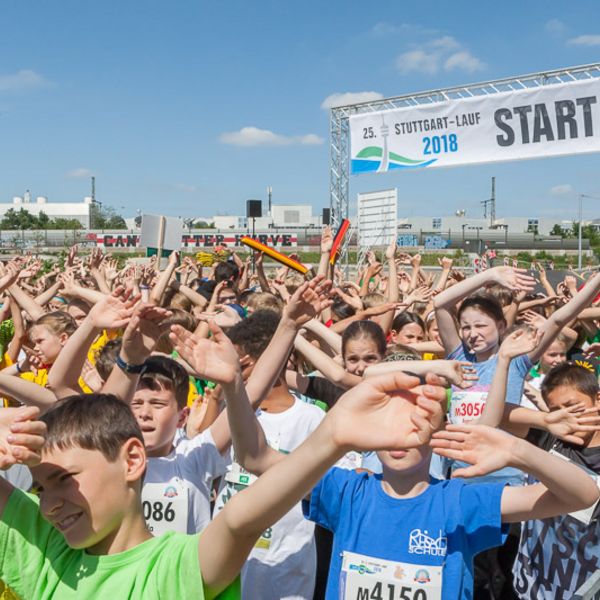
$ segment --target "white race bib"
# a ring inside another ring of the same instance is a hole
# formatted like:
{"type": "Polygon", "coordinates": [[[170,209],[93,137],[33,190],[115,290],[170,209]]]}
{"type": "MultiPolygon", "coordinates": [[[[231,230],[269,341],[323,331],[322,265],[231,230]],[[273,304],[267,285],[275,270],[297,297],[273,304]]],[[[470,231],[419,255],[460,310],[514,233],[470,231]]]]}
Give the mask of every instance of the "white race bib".
{"type": "Polygon", "coordinates": [[[487,399],[488,391],[453,390],[450,403],[450,422],[454,424],[460,424],[467,423],[481,417],[487,399]]]}
{"type": "Polygon", "coordinates": [[[437,567],[389,561],[348,552],[343,552],[342,570],[340,575],[339,600],[441,600],[442,582],[442,566],[437,567]]]}
{"type": "MultiPolygon", "coordinates": [[[[590,507],[569,513],[568,514],[572,517],[587,525],[591,523],[595,509],[600,500],[598,500],[590,507]]],[[[550,449],[549,453],[581,468],[593,479],[599,489],[600,489],[600,476],[588,469],[583,465],[574,462],[565,456],[553,449],[550,449]]]]}
{"type": "Polygon", "coordinates": [[[244,469],[236,462],[232,462],[230,470],[229,469],[225,475],[225,480],[230,483],[240,485],[247,486],[256,481],[257,477],[244,469]]]}
{"type": "Polygon", "coordinates": [[[176,479],[166,483],[152,483],[144,484],[142,494],[143,513],[149,530],[154,536],[159,536],[167,532],[172,531],[183,533],[187,533],[188,513],[188,496],[187,491],[181,480],[176,479]]]}

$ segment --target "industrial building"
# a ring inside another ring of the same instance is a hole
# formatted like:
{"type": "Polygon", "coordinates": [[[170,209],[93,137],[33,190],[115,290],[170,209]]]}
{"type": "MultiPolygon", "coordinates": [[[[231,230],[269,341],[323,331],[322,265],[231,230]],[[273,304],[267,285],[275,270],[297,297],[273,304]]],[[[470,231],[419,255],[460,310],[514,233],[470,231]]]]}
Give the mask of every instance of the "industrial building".
{"type": "Polygon", "coordinates": [[[0,219],[11,209],[18,211],[22,208],[31,214],[36,216],[43,212],[51,219],[57,218],[72,219],[77,219],[81,224],[83,228],[89,228],[91,207],[93,202],[92,197],[85,197],[83,201],[78,203],[72,202],[49,202],[47,196],[37,196],[33,201],[28,189],[23,196],[14,196],[11,203],[0,203],[0,219]]]}

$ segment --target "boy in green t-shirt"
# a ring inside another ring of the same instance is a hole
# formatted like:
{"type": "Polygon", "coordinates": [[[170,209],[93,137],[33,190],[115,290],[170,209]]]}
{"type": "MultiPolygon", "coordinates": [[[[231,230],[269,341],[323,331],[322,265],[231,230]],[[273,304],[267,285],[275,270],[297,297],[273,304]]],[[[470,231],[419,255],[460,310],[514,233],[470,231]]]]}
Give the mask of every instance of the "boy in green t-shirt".
{"type": "MultiPolygon", "coordinates": [[[[109,394],[78,395],[59,402],[38,421],[36,408],[0,409],[0,469],[18,462],[31,465],[40,499],[22,492],[0,478],[0,577],[21,599],[124,598],[151,600],[155,598],[239,598],[236,577],[261,533],[296,505],[334,463],[352,448],[377,449],[383,445],[400,449],[418,446],[442,422],[444,389],[435,385],[419,387],[419,380],[399,373],[352,388],[302,446],[258,479],[252,486],[236,495],[200,535],[169,533],[155,539],[146,529],[141,502],[142,481],[147,464],[142,434],[128,406],[109,394]]],[[[214,344],[197,360],[203,372],[222,362],[230,366],[220,370],[218,379],[232,405],[246,393],[241,387],[238,355],[219,329],[211,327],[214,344]]]]}

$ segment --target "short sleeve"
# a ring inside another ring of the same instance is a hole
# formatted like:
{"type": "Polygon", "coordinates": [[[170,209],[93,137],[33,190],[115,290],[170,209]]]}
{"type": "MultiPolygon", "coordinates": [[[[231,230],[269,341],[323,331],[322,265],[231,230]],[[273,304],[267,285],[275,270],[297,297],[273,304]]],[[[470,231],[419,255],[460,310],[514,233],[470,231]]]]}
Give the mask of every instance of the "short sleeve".
{"type": "Polygon", "coordinates": [[[526,377],[533,366],[533,364],[530,359],[528,354],[524,354],[517,357],[513,359],[512,364],[514,364],[517,371],[522,377],[526,377]]]}
{"type": "Polygon", "coordinates": [[[463,344],[462,343],[458,346],[447,355],[447,360],[462,360],[460,361],[471,360],[467,356],[465,352],[463,344]]]}
{"type": "Polygon", "coordinates": [[[348,489],[359,476],[353,471],[334,467],[328,471],[312,490],[309,502],[304,500],[302,504],[304,516],[308,519],[329,530],[335,532],[338,527],[341,509],[343,504],[343,495],[348,492],[348,489]]]}
{"type": "Polygon", "coordinates": [[[196,466],[196,473],[205,473],[214,479],[221,476],[226,472],[227,466],[226,459],[219,453],[209,428],[200,434],[189,440],[184,440],[177,445],[176,452],[188,456],[193,456],[196,466]]]}
{"type": "Polygon", "coordinates": [[[462,515],[462,524],[467,542],[473,555],[489,548],[499,546],[504,543],[508,529],[508,525],[503,525],[501,519],[501,502],[502,494],[506,484],[502,483],[479,484],[473,483],[463,485],[460,494],[460,508],[462,515]]]}
{"type": "Polygon", "coordinates": [[[44,569],[46,560],[58,559],[71,551],[66,544],[63,536],[42,517],[36,497],[15,488],[11,495],[0,520],[0,578],[21,598],[31,598],[39,578],[44,569]]]}

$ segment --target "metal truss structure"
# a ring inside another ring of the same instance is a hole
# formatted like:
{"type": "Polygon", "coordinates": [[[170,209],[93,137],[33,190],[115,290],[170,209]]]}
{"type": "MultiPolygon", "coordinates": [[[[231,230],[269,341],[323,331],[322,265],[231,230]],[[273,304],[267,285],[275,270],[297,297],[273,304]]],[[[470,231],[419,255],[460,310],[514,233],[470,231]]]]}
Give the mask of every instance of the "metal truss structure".
{"type": "Polygon", "coordinates": [[[560,69],[466,85],[405,95],[373,101],[332,108],[330,114],[330,197],[331,223],[334,229],[338,226],[341,220],[349,217],[349,175],[350,133],[349,118],[354,115],[385,110],[430,104],[477,96],[483,96],[503,92],[537,88],[548,84],[563,83],[600,77],[600,63],[592,64],[560,69]]]}

